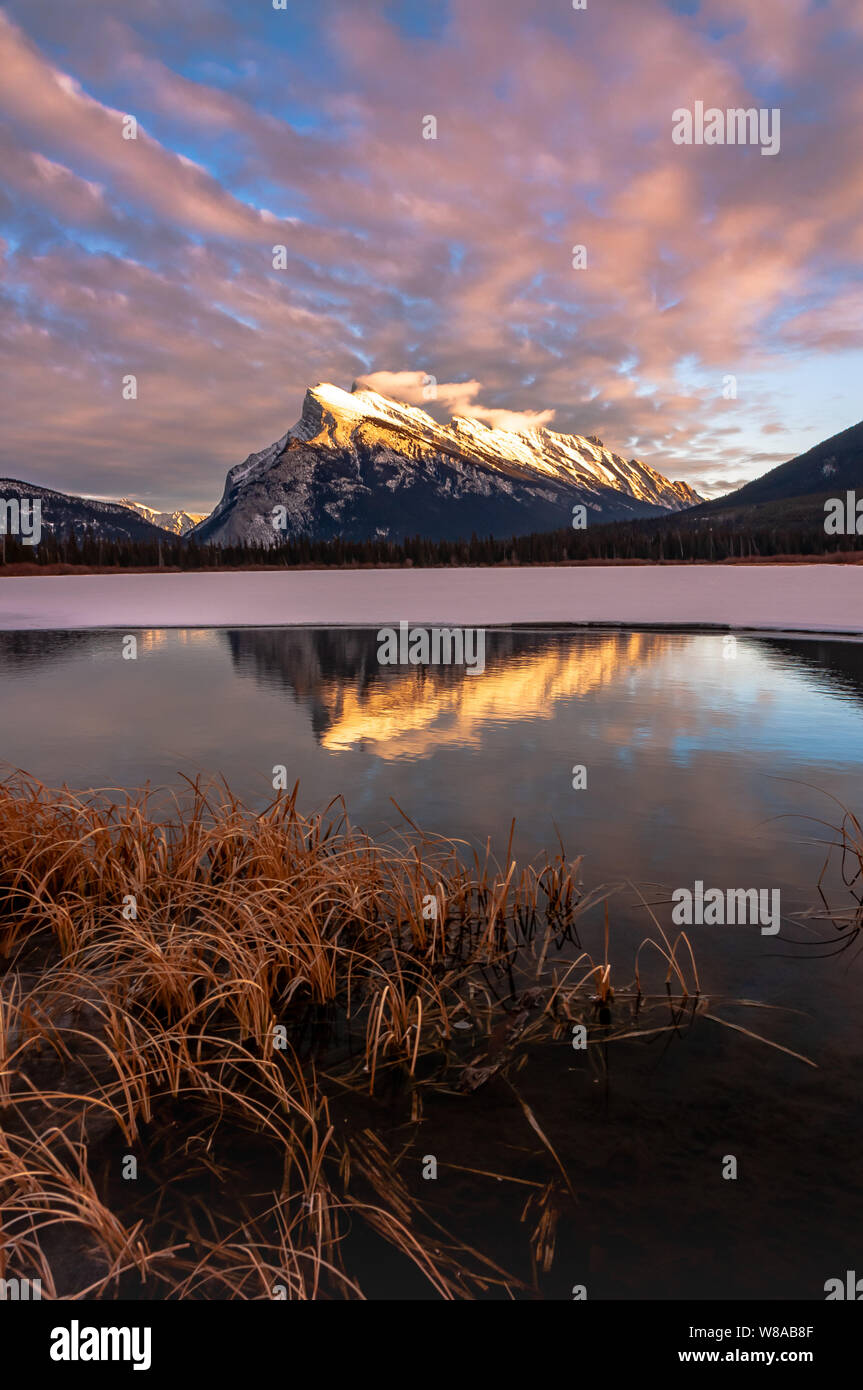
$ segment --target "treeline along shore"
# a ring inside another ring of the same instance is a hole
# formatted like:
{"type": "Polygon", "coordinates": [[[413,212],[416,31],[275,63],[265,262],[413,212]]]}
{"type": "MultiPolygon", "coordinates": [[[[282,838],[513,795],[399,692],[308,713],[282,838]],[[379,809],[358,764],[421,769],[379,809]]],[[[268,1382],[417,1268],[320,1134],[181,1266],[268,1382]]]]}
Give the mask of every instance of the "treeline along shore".
{"type": "Polygon", "coordinates": [[[0,573],[58,572],[64,569],[187,570],[270,568],[420,567],[622,563],[714,563],[804,560],[856,563],[863,558],[863,536],[826,534],[822,525],[746,527],[705,523],[678,525],[652,520],[556,531],[509,538],[472,536],[463,540],[432,540],[416,536],[399,542],[381,539],[359,542],[298,537],[271,545],[204,545],[165,533],[164,541],[107,541],[90,534],[60,536],[46,533],[37,547],[25,545],[17,537],[5,536],[0,551],[0,573]]]}

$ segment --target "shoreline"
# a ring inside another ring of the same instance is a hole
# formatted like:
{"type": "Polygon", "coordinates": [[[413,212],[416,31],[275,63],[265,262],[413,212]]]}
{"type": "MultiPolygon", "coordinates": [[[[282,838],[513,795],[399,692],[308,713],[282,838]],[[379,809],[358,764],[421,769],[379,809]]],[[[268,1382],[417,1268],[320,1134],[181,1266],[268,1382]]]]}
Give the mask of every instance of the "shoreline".
{"type": "Polygon", "coordinates": [[[0,587],[0,631],[227,627],[364,627],[393,624],[513,627],[535,625],[707,629],[863,636],[863,565],[827,565],[641,566],[587,567],[563,566],[404,569],[181,572],[135,574],[8,577],[0,587]]]}

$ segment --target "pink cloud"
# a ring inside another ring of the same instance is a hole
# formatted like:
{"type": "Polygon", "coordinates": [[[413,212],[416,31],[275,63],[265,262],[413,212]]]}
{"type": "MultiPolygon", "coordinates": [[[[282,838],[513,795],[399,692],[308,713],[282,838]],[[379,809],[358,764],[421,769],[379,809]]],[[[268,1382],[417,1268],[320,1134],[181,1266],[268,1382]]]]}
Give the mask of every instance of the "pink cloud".
{"type": "Polygon", "coordinates": [[[385,380],[414,403],[424,373],[438,378],[438,410],[512,428],[553,420],[557,429],[602,434],[612,446],[694,480],[707,468],[735,478],[748,464],[741,445],[724,431],[730,409],[755,443],[762,396],[749,415],[719,398],[723,373],[781,375],[789,352],[860,352],[863,334],[853,282],[863,254],[863,172],[858,151],[863,94],[854,74],[863,27],[853,0],[813,10],[801,0],[707,0],[695,17],[676,14],[660,0],[631,0],[551,15],[525,0],[453,0],[442,37],[419,42],[395,25],[384,2],[320,4],[334,70],[290,64],[290,99],[317,111],[319,127],[304,132],[259,97],[279,86],[283,56],[254,44],[228,6],[150,4],[142,15],[116,0],[93,8],[99,43],[73,26],[64,29],[64,71],[40,51],[21,5],[22,29],[0,14],[0,48],[7,78],[0,99],[14,134],[0,146],[0,163],[19,221],[5,260],[4,347],[16,408],[5,435],[8,460],[37,460],[44,481],[108,493],[113,469],[146,469],[195,508],[212,504],[224,467],[285,431],[311,380],[385,380]],[[766,161],[756,151],[673,146],[671,111],[698,99],[721,105],[760,105],[762,86],[779,78],[786,82],[781,156],[766,161]],[[176,130],[231,141],[232,176],[220,179],[170,145],[176,130]],[[192,80],[155,44],[153,26],[170,14],[187,47],[212,60],[192,80]],[[108,74],[131,108],[152,113],[134,141],[122,140],[122,110],[94,96],[108,74]],[[134,417],[113,399],[120,369],[138,370],[147,384],[134,417]],[[241,44],[250,74],[229,88],[219,82],[241,44]],[[422,117],[437,114],[438,140],[422,140],[422,117]],[[588,246],[588,270],[572,269],[573,245],[588,246]],[[97,233],[122,250],[81,250],[97,233]],[[273,270],[272,245],[286,246],[287,268],[273,270]],[[260,205],[303,210],[278,218],[260,205]]]}

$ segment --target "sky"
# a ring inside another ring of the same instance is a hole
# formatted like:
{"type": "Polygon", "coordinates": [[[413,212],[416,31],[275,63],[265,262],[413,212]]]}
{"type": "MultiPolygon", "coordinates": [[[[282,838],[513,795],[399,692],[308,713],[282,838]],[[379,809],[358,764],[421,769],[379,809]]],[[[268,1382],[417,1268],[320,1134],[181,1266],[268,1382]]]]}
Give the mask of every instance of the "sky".
{"type": "Polygon", "coordinates": [[[208,512],[221,495],[226,469],[280,437],[299,417],[307,385],[362,380],[445,419],[460,413],[509,428],[533,425],[601,437],[608,446],[715,496],[859,421],[863,357],[863,7],[857,0],[591,0],[578,11],[569,0],[285,0],[96,0],[8,0],[0,5],[0,347],[3,375],[0,474],[66,491],[208,512]],[[674,111],[704,107],[780,110],[780,146],[676,144],[674,111]],[[138,397],[124,399],[124,380],[133,375],[138,397]]]}

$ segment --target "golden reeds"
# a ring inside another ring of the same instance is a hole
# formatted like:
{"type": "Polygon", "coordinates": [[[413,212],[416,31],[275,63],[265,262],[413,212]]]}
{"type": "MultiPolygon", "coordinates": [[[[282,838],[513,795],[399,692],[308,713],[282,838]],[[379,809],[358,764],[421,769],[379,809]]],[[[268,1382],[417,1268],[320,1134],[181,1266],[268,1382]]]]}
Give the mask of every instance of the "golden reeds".
{"type": "MultiPolygon", "coordinates": [[[[415,1182],[405,1143],[387,1142],[368,1117],[383,1095],[404,1099],[402,1126],[417,1131],[428,1092],[468,1093],[508,1068],[534,1041],[558,1039],[583,1022],[590,1047],[678,1027],[702,1007],[694,960],[686,938],[689,973],[661,928],[653,945],[669,968],[660,1002],[636,986],[611,989],[607,892],[581,894],[578,861],[559,856],[519,869],[508,848],[504,870],[455,842],[422,835],[413,825],[396,843],[376,843],[349,825],[340,802],[309,818],[297,811],[297,788],[256,812],[222,788],[190,784],[188,799],[160,818],[145,792],[122,799],[49,790],[19,774],[0,786],[0,1277],[40,1277],[47,1297],[361,1298],[384,1248],[432,1297],[467,1298],[518,1288],[518,1278],[444,1228],[415,1182]],[[576,931],[584,912],[606,900],[603,960],[581,950],[576,931]]],[[[552,1167],[527,1209],[537,1220],[527,1250],[535,1273],[551,1266],[560,1204],[575,1197],[566,1169],[531,1108],[518,1096],[522,1114],[552,1167]]]]}

